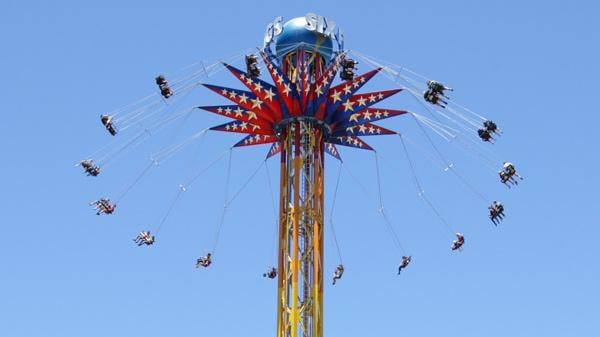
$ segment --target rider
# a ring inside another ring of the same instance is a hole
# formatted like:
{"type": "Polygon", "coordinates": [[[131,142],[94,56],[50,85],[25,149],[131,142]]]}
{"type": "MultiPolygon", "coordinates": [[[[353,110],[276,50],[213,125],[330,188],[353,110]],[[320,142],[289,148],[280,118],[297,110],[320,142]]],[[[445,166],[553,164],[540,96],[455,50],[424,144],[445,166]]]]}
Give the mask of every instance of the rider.
{"type": "Polygon", "coordinates": [[[150,235],[144,240],[144,244],[148,245],[152,245],[153,244],[155,240],[155,236],[154,235],[150,235]]]}
{"type": "Polygon", "coordinates": [[[155,78],[156,83],[159,87],[162,96],[166,99],[167,99],[173,95],[173,94],[164,75],[160,75],[155,78]]]}
{"type": "Polygon", "coordinates": [[[84,169],[88,176],[98,176],[100,172],[100,167],[95,165],[94,166],[93,160],[89,159],[81,160],[80,164],[84,169]]]}
{"type": "Polygon", "coordinates": [[[350,58],[344,57],[340,62],[341,66],[344,68],[346,68],[355,69],[358,62],[350,58]]]}
{"type": "Polygon", "coordinates": [[[211,253],[207,253],[207,255],[205,256],[203,256],[197,259],[196,268],[199,268],[200,266],[205,267],[209,267],[212,262],[211,257],[211,253]]]}
{"type": "Polygon", "coordinates": [[[116,207],[116,205],[114,204],[110,204],[108,200],[107,199],[104,205],[104,213],[107,214],[112,214],[114,211],[116,207]]]}
{"type": "Polygon", "coordinates": [[[434,91],[430,89],[427,89],[423,94],[424,99],[428,102],[434,105],[437,105],[443,108],[445,108],[448,103],[439,97],[437,92],[434,91]]]}
{"type": "Polygon", "coordinates": [[[511,184],[518,184],[518,182],[510,175],[506,172],[504,171],[500,171],[499,174],[502,183],[504,183],[507,187],[511,188],[511,184]]]}
{"type": "Polygon", "coordinates": [[[117,135],[115,134],[117,133],[112,120],[113,120],[113,116],[112,116],[104,114],[102,115],[101,116],[101,121],[102,123],[110,134],[113,136],[117,135]]]}
{"type": "Polygon", "coordinates": [[[352,81],[354,78],[355,74],[353,70],[348,68],[344,68],[340,74],[340,79],[344,81],[352,81]]]}
{"type": "Polygon", "coordinates": [[[250,54],[245,56],[246,66],[248,75],[252,78],[254,78],[260,76],[260,69],[258,66],[258,60],[257,56],[253,54],[250,54]]]}
{"type": "Polygon", "coordinates": [[[277,275],[277,269],[275,267],[271,267],[269,271],[268,272],[263,274],[263,277],[267,277],[271,279],[274,279],[277,275]]]}
{"type": "Polygon", "coordinates": [[[456,233],[456,238],[457,239],[453,240],[451,248],[453,251],[456,250],[460,249],[463,245],[465,241],[464,235],[460,233],[456,233]]]}
{"type": "Polygon", "coordinates": [[[164,75],[158,75],[155,79],[157,85],[161,86],[162,85],[167,85],[167,83],[166,79],[164,75]]]}
{"type": "Polygon", "coordinates": [[[503,164],[503,170],[512,176],[516,174],[516,170],[514,164],[513,164],[510,162],[505,161],[503,164]]]}
{"type": "Polygon", "coordinates": [[[495,209],[494,204],[488,206],[489,213],[489,217],[494,224],[496,227],[499,221],[498,218],[498,212],[496,208],[495,209]]]}
{"type": "Polygon", "coordinates": [[[434,80],[428,80],[427,83],[428,88],[434,93],[439,94],[447,98],[449,98],[449,97],[445,95],[444,90],[454,91],[452,90],[454,89],[447,87],[441,83],[434,80]]]}
{"type": "Polygon", "coordinates": [[[484,128],[489,132],[491,133],[495,133],[499,134],[500,132],[500,131],[497,126],[494,122],[490,120],[486,120],[483,124],[484,128]]]}
{"type": "Polygon", "coordinates": [[[402,260],[399,266],[398,271],[398,275],[400,275],[402,269],[406,268],[410,263],[411,261],[411,256],[402,256],[402,260]]]}
{"type": "Polygon", "coordinates": [[[492,205],[496,211],[497,212],[497,216],[502,220],[505,214],[504,213],[504,208],[503,204],[498,201],[494,201],[492,205]]]}
{"type": "Polygon", "coordinates": [[[333,285],[335,285],[337,280],[341,278],[344,272],[344,268],[342,264],[339,264],[336,268],[335,273],[334,271],[333,281],[333,285]]]}
{"type": "Polygon", "coordinates": [[[143,230],[132,240],[139,246],[141,246],[144,244],[148,245],[152,245],[153,244],[155,240],[155,236],[151,235],[150,231],[143,230]]]}
{"type": "Polygon", "coordinates": [[[352,59],[343,57],[340,63],[342,70],[340,74],[340,78],[345,81],[349,81],[353,80],[355,75],[354,71],[356,68],[356,64],[358,64],[358,62],[352,59]]]}
{"type": "Polygon", "coordinates": [[[513,184],[518,185],[518,181],[514,178],[517,177],[521,180],[523,180],[523,176],[522,178],[517,172],[514,165],[512,163],[508,162],[504,162],[503,165],[502,170],[498,172],[499,175],[501,179],[501,182],[508,186],[510,189],[510,185],[509,182],[513,184]]]}
{"type": "Polygon", "coordinates": [[[352,81],[354,78],[355,74],[353,70],[349,68],[344,68],[340,74],[340,76],[341,80],[346,81],[352,81]]]}
{"type": "Polygon", "coordinates": [[[488,142],[492,142],[493,138],[491,135],[490,131],[487,129],[478,129],[478,134],[480,138],[484,141],[488,142]]]}
{"type": "Polygon", "coordinates": [[[499,202],[495,201],[488,207],[489,211],[489,216],[493,223],[496,225],[503,219],[504,213],[503,214],[504,209],[503,205],[499,202]]]}
{"type": "Polygon", "coordinates": [[[109,199],[105,198],[102,198],[93,202],[89,205],[93,205],[94,207],[97,211],[96,215],[105,214],[112,214],[117,206],[115,204],[111,204],[109,199]]]}

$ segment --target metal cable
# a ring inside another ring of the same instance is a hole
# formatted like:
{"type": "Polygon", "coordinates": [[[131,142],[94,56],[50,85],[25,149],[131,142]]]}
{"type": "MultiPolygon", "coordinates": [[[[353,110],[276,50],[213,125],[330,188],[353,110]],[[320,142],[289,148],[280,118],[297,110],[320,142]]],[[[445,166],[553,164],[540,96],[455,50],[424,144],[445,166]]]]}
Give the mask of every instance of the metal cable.
{"type": "Polygon", "coordinates": [[[398,134],[401,140],[403,148],[405,154],[416,186],[418,191],[418,195],[422,198],[433,211],[440,220],[450,231],[454,235],[455,231],[451,225],[450,225],[436,208],[430,200],[426,197],[425,192],[416,173],[416,170],[405,143],[403,138],[401,134],[398,134]]]}
{"type": "Polygon", "coordinates": [[[340,162],[334,191],[331,205],[330,210],[329,222],[332,235],[334,244],[336,248],[340,264],[343,265],[343,261],[341,251],[338,240],[336,235],[334,226],[333,217],[336,199],[339,186],[340,182],[343,163],[340,162]]]}
{"type": "Polygon", "coordinates": [[[228,199],[228,193],[230,181],[231,172],[232,154],[232,147],[229,150],[229,157],[227,171],[226,175],[225,192],[225,200],[223,208],[217,230],[213,246],[211,251],[214,255],[220,236],[221,230],[223,226],[228,205],[227,201],[228,199]]]}
{"type": "Polygon", "coordinates": [[[382,216],[388,230],[392,235],[394,241],[398,246],[404,256],[406,252],[387,214],[385,210],[383,199],[382,188],[381,183],[379,163],[377,152],[374,151],[376,170],[377,182],[378,186],[379,200],[380,205],[379,212],[382,216]]]}

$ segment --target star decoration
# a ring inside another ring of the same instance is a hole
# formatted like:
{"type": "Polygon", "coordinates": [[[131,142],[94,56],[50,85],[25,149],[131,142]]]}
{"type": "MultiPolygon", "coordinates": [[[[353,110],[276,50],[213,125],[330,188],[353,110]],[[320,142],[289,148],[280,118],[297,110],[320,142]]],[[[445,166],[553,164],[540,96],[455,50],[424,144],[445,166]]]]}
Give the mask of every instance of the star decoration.
{"type": "Polygon", "coordinates": [[[355,77],[353,81],[345,81],[333,86],[339,64],[340,56],[324,65],[322,75],[311,74],[308,69],[318,69],[310,64],[318,59],[305,53],[303,48],[296,51],[295,61],[298,66],[292,75],[286,73],[270,55],[260,52],[272,79],[272,84],[257,78],[251,78],[243,71],[229,65],[225,65],[250,91],[246,91],[209,85],[205,86],[235,103],[234,105],[198,107],[230,118],[235,120],[212,128],[212,130],[244,133],[248,135],[233,146],[245,146],[272,143],[268,156],[278,153],[282,150],[280,132],[274,130],[275,126],[286,120],[301,119],[305,116],[328,126],[330,131],[325,141],[324,151],[340,160],[336,144],[363,149],[374,150],[361,139],[362,136],[392,134],[396,133],[371,123],[408,112],[402,110],[378,109],[370,107],[395,93],[400,89],[358,94],[363,85],[382,69],[380,67],[355,77]]]}

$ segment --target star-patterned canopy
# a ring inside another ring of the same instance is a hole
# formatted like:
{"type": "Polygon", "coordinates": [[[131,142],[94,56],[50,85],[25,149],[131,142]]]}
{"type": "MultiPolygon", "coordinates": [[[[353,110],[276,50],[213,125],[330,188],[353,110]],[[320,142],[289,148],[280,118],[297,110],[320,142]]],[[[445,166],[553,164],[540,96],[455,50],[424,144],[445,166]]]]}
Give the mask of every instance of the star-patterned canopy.
{"type": "Polygon", "coordinates": [[[360,137],[396,134],[394,131],[375,125],[374,122],[407,113],[408,111],[373,107],[374,105],[401,91],[402,88],[364,93],[357,93],[363,85],[382,69],[377,68],[336,85],[332,86],[341,59],[342,53],[333,59],[318,78],[311,78],[308,71],[309,63],[307,55],[300,46],[296,58],[296,72],[291,80],[271,57],[264,53],[260,53],[274,84],[256,78],[251,78],[243,71],[225,63],[225,67],[249,89],[249,91],[205,84],[204,86],[233,102],[233,105],[201,106],[197,108],[231,118],[234,120],[210,129],[214,130],[247,134],[247,136],[233,146],[237,147],[272,143],[267,158],[279,153],[281,149],[277,132],[277,125],[292,118],[306,117],[316,121],[326,128],[325,151],[339,160],[340,156],[335,145],[339,145],[369,150],[374,150],[360,137]]]}

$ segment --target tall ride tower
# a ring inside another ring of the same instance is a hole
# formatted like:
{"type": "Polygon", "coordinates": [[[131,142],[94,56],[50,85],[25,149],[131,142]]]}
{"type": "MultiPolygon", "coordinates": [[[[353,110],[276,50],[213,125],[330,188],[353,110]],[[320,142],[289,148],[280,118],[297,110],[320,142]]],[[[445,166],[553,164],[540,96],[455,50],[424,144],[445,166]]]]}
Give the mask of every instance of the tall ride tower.
{"type": "Polygon", "coordinates": [[[340,159],[336,145],[372,150],[360,137],[393,134],[397,133],[376,125],[372,122],[406,113],[406,111],[371,107],[402,89],[397,89],[358,94],[358,90],[381,69],[375,69],[361,75],[354,75],[354,62],[346,57],[343,47],[343,36],[333,22],[313,14],[308,14],[282,24],[280,17],[268,26],[264,45],[260,53],[274,84],[261,80],[254,55],[246,56],[247,70],[243,71],[230,65],[224,64],[250,91],[210,85],[205,86],[231,101],[235,105],[204,106],[199,108],[235,119],[211,129],[223,131],[249,134],[234,147],[272,143],[267,158],[280,153],[280,192],[277,310],[277,337],[323,337],[324,193],[324,153],[340,159]],[[332,85],[339,69],[342,82],[336,86],[332,85]]]}
{"type": "MultiPolygon", "coordinates": [[[[281,121],[277,126],[280,131],[282,148],[281,152],[279,234],[278,262],[278,314],[277,337],[298,336],[322,336],[323,318],[323,286],[324,154],[324,135],[329,132],[323,123],[298,111],[298,117],[281,121]]],[[[332,41],[323,34],[306,29],[307,22],[306,18],[297,18],[287,23],[277,41],[276,49],[282,60],[282,69],[293,82],[303,81],[293,73],[298,71],[298,60],[306,60],[305,68],[308,80],[320,77],[327,62],[331,57],[332,41]],[[285,46],[295,45],[301,43],[300,48],[285,51],[285,46]]]]}

